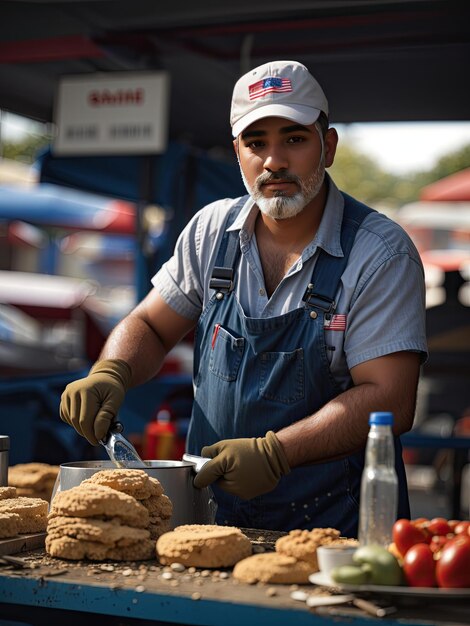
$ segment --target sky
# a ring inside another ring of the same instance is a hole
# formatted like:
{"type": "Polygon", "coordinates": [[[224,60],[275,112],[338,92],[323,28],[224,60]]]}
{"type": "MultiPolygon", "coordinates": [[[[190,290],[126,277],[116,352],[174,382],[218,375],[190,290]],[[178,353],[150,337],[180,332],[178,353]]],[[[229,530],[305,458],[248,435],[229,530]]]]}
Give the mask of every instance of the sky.
{"type": "Polygon", "coordinates": [[[377,164],[387,171],[397,174],[403,174],[431,169],[441,157],[470,144],[470,122],[413,122],[399,123],[391,122],[389,123],[376,123],[340,125],[336,126],[341,139],[351,141],[357,150],[377,160],[377,164]]]}
{"type": "MultiPolygon", "coordinates": [[[[389,123],[373,123],[341,124],[335,125],[341,140],[351,142],[357,150],[376,160],[377,164],[386,171],[398,175],[431,169],[442,156],[470,144],[470,122],[409,122],[403,123],[391,122],[389,123]]],[[[1,138],[8,141],[21,139],[29,132],[41,132],[42,125],[13,114],[3,112],[1,119],[1,138]]]]}

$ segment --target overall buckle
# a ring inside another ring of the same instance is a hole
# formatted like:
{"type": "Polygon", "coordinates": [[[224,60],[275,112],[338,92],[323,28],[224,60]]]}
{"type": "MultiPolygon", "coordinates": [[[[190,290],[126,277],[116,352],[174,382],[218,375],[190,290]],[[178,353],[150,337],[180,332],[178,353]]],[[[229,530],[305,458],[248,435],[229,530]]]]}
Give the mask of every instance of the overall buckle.
{"type": "Polygon", "coordinates": [[[314,285],[310,283],[307,287],[303,296],[302,300],[309,306],[320,309],[327,314],[331,314],[335,310],[336,306],[336,302],[328,297],[314,292],[314,285]]]}
{"type": "Polygon", "coordinates": [[[209,285],[210,288],[223,293],[228,293],[232,291],[234,286],[233,281],[233,276],[234,272],[232,268],[219,267],[215,266],[213,270],[209,285]]]}

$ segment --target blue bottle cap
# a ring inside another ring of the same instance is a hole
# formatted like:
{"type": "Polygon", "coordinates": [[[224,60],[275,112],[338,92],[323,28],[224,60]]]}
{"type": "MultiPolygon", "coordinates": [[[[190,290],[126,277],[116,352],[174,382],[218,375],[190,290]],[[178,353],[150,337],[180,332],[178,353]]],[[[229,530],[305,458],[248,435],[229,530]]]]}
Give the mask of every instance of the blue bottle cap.
{"type": "Polygon", "coordinates": [[[394,417],[392,412],[374,412],[370,414],[369,421],[369,425],[393,425],[394,417]]]}

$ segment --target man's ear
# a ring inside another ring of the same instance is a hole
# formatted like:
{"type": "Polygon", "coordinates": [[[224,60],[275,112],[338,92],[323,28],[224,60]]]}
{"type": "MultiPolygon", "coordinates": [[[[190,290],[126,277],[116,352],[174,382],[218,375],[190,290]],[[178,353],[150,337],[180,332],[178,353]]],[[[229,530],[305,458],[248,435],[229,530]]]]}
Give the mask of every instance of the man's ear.
{"type": "Polygon", "coordinates": [[[239,156],[239,148],[238,137],[236,137],[233,141],[233,146],[235,153],[237,157],[238,160],[239,156]]]}
{"type": "Polygon", "coordinates": [[[336,152],[338,141],[338,135],[336,129],[332,128],[329,128],[326,133],[324,141],[325,149],[325,167],[329,167],[333,164],[336,152]]]}

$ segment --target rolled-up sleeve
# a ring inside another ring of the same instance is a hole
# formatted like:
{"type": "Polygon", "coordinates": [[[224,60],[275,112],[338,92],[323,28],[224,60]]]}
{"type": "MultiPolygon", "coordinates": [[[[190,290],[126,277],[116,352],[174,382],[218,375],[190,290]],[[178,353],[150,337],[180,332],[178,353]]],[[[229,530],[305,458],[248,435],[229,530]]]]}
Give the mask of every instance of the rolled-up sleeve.
{"type": "Polygon", "coordinates": [[[427,348],[425,318],[425,289],[423,268],[417,253],[405,251],[390,251],[382,258],[375,261],[363,275],[351,304],[348,317],[348,328],[345,338],[344,350],[349,369],[365,361],[400,351],[412,351],[420,353],[423,363],[427,357],[427,348]]]}

